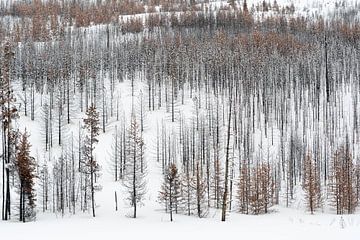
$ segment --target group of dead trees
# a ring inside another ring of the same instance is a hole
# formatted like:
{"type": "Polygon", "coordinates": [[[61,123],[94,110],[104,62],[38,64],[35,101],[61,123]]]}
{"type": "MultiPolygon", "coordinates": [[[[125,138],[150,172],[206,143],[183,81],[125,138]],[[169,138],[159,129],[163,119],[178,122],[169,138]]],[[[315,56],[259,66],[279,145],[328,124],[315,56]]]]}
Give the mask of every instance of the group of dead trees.
{"type": "Polygon", "coordinates": [[[310,153],[307,154],[304,161],[304,172],[302,185],[305,195],[304,194],[307,208],[312,214],[319,208],[323,206],[326,199],[328,199],[329,205],[336,210],[336,214],[350,214],[354,213],[359,201],[359,168],[352,156],[348,144],[344,144],[337,149],[333,154],[330,164],[331,164],[330,168],[329,179],[327,183],[321,182],[321,173],[319,170],[319,163],[315,161],[310,153]]]}
{"type": "MultiPolygon", "coordinates": [[[[134,30],[122,30],[120,26],[110,25],[91,32],[76,28],[60,42],[47,42],[41,47],[30,39],[16,47],[16,67],[12,66],[13,53],[5,46],[1,58],[1,90],[3,162],[3,218],[7,219],[10,215],[12,178],[16,172],[16,143],[19,139],[13,123],[17,116],[14,94],[9,86],[9,75],[14,74],[23,87],[25,115],[30,104],[31,110],[31,120],[35,120],[35,94],[42,100],[49,96],[49,105],[45,104],[46,152],[52,147],[53,135],[58,135],[58,146],[64,146],[62,118],[67,118],[67,124],[72,121],[70,103],[72,94],[80,100],[80,112],[87,109],[94,119],[100,118],[94,113],[101,109],[103,132],[109,118],[119,114],[118,100],[114,95],[116,82],[130,80],[133,87],[138,76],[146,78],[149,111],[165,108],[171,115],[171,122],[178,123],[178,104],[184,104],[186,98],[193,99],[196,104],[195,112],[204,112],[204,116],[197,115],[192,127],[180,129],[181,134],[167,132],[158,137],[158,160],[166,177],[167,186],[162,192],[168,191],[163,198],[168,210],[201,216],[205,216],[208,206],[218,208],[225,206],[224,215],[231,207],[234,183],[239,179],[239,207],[241,212],[252,214],[266,213],[272,205],[278,203],[279,179],[285,182],[287,207],[295,197],[296,185],[302,184],[309,212],[313,212],[322,205],[322,200],[326,194],[339,214],[354,212],[359,198],[359,168],[349,150],[358,147],[358,88],[356,71],[358,72],[356,45],[343,45],[342,38],[353,44],[360,38],[358,24],[336,24],[325,28],[322,20],[312,22],[302,19],[269,18],[256,24],[248,11],[219,11],[216,19],[197,13],[195,8],[180,14],[180,18],[170,17],[173,28],[170,34],[164,32],[161,36],[154,31],[145,38],[140,34],[123,42],[119,41],[118,32],[142,31],[142,21],[137,18],[134,30]],[[250,160],[257,147],[251,146],[256,132],[260,132],[275,145],[278,130],[280,134],[280,167],[265,163],[239,163],[238,159],[250,160]],[[312,146],[313,154],[292,150],[294,143],[286,138],[292,122],[304,142],[312,146]],[[211,101],[212,94],[219,100],[227,97],[228,88],[236,90],[236,111],[227,119],[228,103],[211,101]],[[351,140],[343,150],[337,148],[339,139],[345,131],[341,126],[349,117],[351,140]],[[167,168],[177,163],[180,186],[180,201],[173,200],[177,187],[168,180],[175,171],[167,168]],[[342,98],[347,94],[351,94],[354,103],[348,106],[355,111],[347,116],[342,111],[342,98]],[[322,105],[323,85],[322,71],[326,72],[326,85],[338,84],[343,87],[325,87],[328,97],[327,105],[322,105]],[[225,135],[233,137],[237,143],[225,144],[218,139],[226,125],[228,129],[225,135]],[[223,29],[210,36],[200,26],[215,24],[223,29]],[[322,126],[316,125],[322,122],[327,123],[326,140],[320,138],[322,126]],[[103,92],[109,75],[109,99],[103,92]],[[226,160],[224,173],[223,150],[230,148],[226,160]],[[96,99],[102,99],[101,104],[97,103],[98,110],[94,110],[96,99]],[[340,89],[348,89],[354,87],[354,91],[345,93],[340,89]],[[233,165],[233,161],[240,165],[238,172],[233,165]],[[189,28],[185,32],[175,26],[189,28]],[[307,141],[318,138],[313,145],[307,141]],[[26,103],[30,93],[31,103],[26,103]],[[306,135],[309,128],[311,137],[306,135]],[[247,27],[248,33],[241,26],[247,27]],[[286,149],[289,143],[291,150],[286,149]]],[[[43,200],[45,207],[51,194],[59,212],[63,211],[68,202],[81,202],[82,210],[87,210],[90,202],[94,210],[94,194],[99,168],[93,152],[99,130],[87,125],[85,141],[79,129],[79,173],[75,171],[73,151],[68,151],[53,164],[55,174],[49,175],[45,163],[42,167],[43,200]],[[74,196],[74,189],[80,189],[80,196],[74,196]]],[[[115,179],[124,179],[128,190],[128,201],[134,209],[134,214],[144,195],[145,173],[142,137],[143,122],[135,123],[133,119],[129,129],[124,124],[121,130],[121,140],[116,162],[115,179]]],[[[34,29],[33,40],[45,40],[42,27],[34,29]]],[[[36,19],[39,15],[29,15],[37,26],[47,25],[48,19],[36,19]]],[[[157,26],[169,24],[158,18],[151,23],[157,26]]],[[[23,200],[27,199],[27,192],[23,192],[23,200]]],[[[90,20],[85,20],[84,27],[90,20]]]]}
{"type": "Polygon", "coordinates": [[[97,161],[94,151],[98,141],[98,136],[100,131],[99,116],[97,108],[92,104],[87,108],[82,125],[79,121],[79,131],[77,139],[72,132],[70,136],[63,137],[69,140],[61,143],[61,151],[60,156],[52,157],[53,150],[52,145],[45,149],[47,157],[38,161],[40,166],[40,170],[38,174],[41,188],[39,192],[39,196],[43,212],[48,211],[61,214],[62,217],[67,213],[74,214],[79,210],[84,212],[91,211],[93,217],[97,216],[95,212],[96,206],[95,193],[101,190],[101,186],[98,181],[101,174],[101,167],[97,161]]]}
{"type": "Polygon", "coordinates": [[[0,66],[0,105],[1,109],[0,114],[1,119],[2,153],[2,220],[9,220],[12,214],[11,210],[12,208],[11,199],[13,198],[11,195],[12,189],[16,189],[19,194],[19,220],[24,222],[35,218],[36,212],[35,208],[36,204],[35,190],[36,164],[33,157],[30,156],[30,144],[26,130],[22,135],[15,127],[14,121],[18,118],[18,111],[16,107],[16,100],[11,86],[12,80],[13,58],[14,54],[10,42],[5,42],[1,49],[0,58],[3,62],[0,66]]]}
{"type": "Polygon", "coordinates": [[[187,215],[191,215],[195,214],[200,218],[205,217],[208,213],[208,201],[206,191],[207,186],[205,180],[202,175],[199,168],[199,163],[196,164],[196,171],[195,176],[190,176],[189,172],[179,172],[179,171],[175,163],[171,163],[167,168],[164,175],[164,180],[159,193],[159,202],[165,207],[165,211],[170,213],[170,221],[173,221],[173,215],[174,213],[178,214],[179,213],[187,215]]]}
{"type": "MultiPolygon", "coordinates": [[[[188,1],[179,1],[176,5],[172,4],[167,1],[157,1],[164,8],[169,4],[174,9],[155,11],[154,5],[151,5],[146,8],[142,1],[134,1],[130,0],[122,1],[103,1],[95,3],[80,3],[76,1],[72,2],[50,1],[43,2],[38,0],[30,2],[14,2],[12,7],[4,13],[21,18],[21,21],[17,21],[11,28],[15,31],[5,33],[4,35],[13,37],[14,40],[18,42],[28,39],[35,41],[48,41],[65,37],[66,26],[87,27],[93,24],[104,24],[115,25],[119,27],[123,33],[137,33],[142,32],[146,28],[151,30],[158,27],[193,28],[207,28],[215,30],[224,29],[229,29],[244,32],[248,32],[255,29],[266,28],[278,32],[284,32],[295,28],[300,29],[304,27],[310,29],[316,29],[317,22],[308,21],[304,23],[305,19],[289,16],[270,16],[260,20],[256,21],[253,15],[255,10],[250,10],[245,0],[241,6],[236,7],[231,10],[226,8],[214,9],[204,6],[197,8],[188,1]],[[136,16],[128,17],[128,15],[133,15],[145,12],[145,8],[148,13],[145,18],[145,25],[142,18],[136,16]],[[121,16],[126,16],[127,21],[123,20],[121,16]],[[163,12],[170,12],[170,15],[163,12]]],[[[341,35],[346,39],[350,41],[354,41],[359,38],[359,24],[355,23],[350,26],[339,21],[334,21],[333,25],[338,29],[337,33],[341,35]]],[[[272,8],[270,4],[265,1],[257,7],[257,11],[265,11],[272,9],[275,11],[292,14],[294,7],[284,7],[281,11],[275,1],[272,8]]],[[[234,1],[230,1],[232,6],[234,1]]],[[[7,31],[6,27],[3,31],[7,31]]]]}
{"type": "MultiPolygon", "coordinates": [[[[12,214],[11,210],[15,204],[10,201],[15,197],[10,195],[14,188],[18,194],[19,202],[18,208],[19,210],[19,220],[24,222],[35,219],[36,213],[36,201],[35,186],[36,178],[40,178],[42,188],[40,198],[42,201],[44,211],[48,209],[49,199],[52,195],[53,205],[54,211],[60,211],[64,214],[65,207],[67,206],[75,212],[75,203],[77,199],[75,191],[75,168],[74,151],[69,154],[62,155],[53,165],[53,175],[49,175],[49,170],[46,163],[37,172],[39,162],[34,159],[30,153],[30,147],[29,136],[26,131],[22,134],[15,126],[14,122],[18,116],[17,103],[12,90],[13,77],[12,73],[13,65],[13,56],[12,47],[8,41],[2,46],[1,59],[3,60],[0,69],[1,98],[0,101],[1,106],[2,140],[2,181],[2,220],[9,220],[12,214]],[[52,194],[50,192],[52,188],[52,194]]],[[[85,128],[88,132],[84,141],[83,146],[79,148],[79,152],[84,151],[83,157],[83,161],[79,161],[79,171],[90,181],[85,181],[81,188],[91,199],[93,214],[95,217],[95,205],[94,194],[96,187],[94,178],[98,175],[100,169],[93,155],[94,147],[97,141],[97,137],[99,133],[99,117],[95,107],[91,106],[86,113],[87,117],[84,121],[85,128]]]]}
{"type": "Polygon", "coordinates": [[[270,208],[275,204],[275,191],[277,190],[276,181],[273,174],[270,164],[266,163],[260,163],[250,168],[247,163],[243,163],[241,167],[239,180],[238,185],[238,193],[237,197],[239,210],[240,213],[249,214],[255,214],[255,215],[268,213],[270,208]]]}
{"type": "Polygon", "coordinates": [[[143,100],[140,93],[140,99],[136,99],[134,95],[132,95],[132,109],[129,123],[128,124],[123,114],[121,119],[122,123],[120,127],[116,126],[113,141],[111,157],[111,166],[110,168],[113,174],[115,181],[120,181],[125,190],[125,193],[123,197],[128,206],[130,206],[133,210],[129,216],[136,218],[138,214],[138,210],[144,203],[145,195],[147,191],[147,163],[145,157],[145,146],[143,136],[145,125],[145,114],[143,110],[143,100]],[[139,100],[139,103],[134,101],[139,100]]]}
{"type": "Polygon", "coordinates": [[[336,210],[336,214],[350,214],[354,213],[358,204],[359,200],[359,166],[355,165],[350,149],[347,143],[338,149],[337,149],[333,155],[330,169],[331,169],[328,187],[328,192],[329,190],[331,204],[336,210]]]}
{"type": "MultiPolygon", "coordinates": [[[[324,205],[325,197],[326,197],[324,192],[328,192],[329,205],[335,208],[337,214],[350,214],[355,212],[359,199],[359,168],[355,166],[349,150],[346,146],[342,146],[334,153],[331,164],[332,164],[329,183],[327,185],[327,190],[322,186],[318,164],[314,160],[311,153],[306,154],[304,161],[303,177],[302,186],[304,194],[305,205],[311,214],[315,212],[324,205]]],[[[238,206],[238,212],[245,214],[252,214],[256,215],[269,213],[271,207],[279,203],[277,197],[281,189],[273,167],[268,163],[259,163],[249,167],[247,162],[243,161],[241,165],[237,187],[237,194],[236,199],[238,206]]],[[[200,210],[202,206],[201,201],[206,201],[206,182],[199,180],[199,172],[196,168],[196,175],[192,177],[188,177],[177,168],[176,164],[171,163],[165,171],[164,176],[164,180],[159,193],[159,200],[170,215],[170,221],[173,221],[173,213],[182,213],[190,215],[192,211],[198,211],[198,216],[203,217],[200,210]]]]}

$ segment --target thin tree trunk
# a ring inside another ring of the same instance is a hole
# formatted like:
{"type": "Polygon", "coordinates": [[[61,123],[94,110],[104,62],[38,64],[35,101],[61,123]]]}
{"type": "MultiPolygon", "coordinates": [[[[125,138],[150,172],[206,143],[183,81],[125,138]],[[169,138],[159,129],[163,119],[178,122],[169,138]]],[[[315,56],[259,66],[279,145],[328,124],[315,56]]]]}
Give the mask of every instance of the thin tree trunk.
{"type": "Polygon", "coordinates": [[[229,159],[230,137],[231,123],[232,103],[232,94],[230,91],[230,97],[229,104],[230,104],[229,108],[229,112],[227,134],[226,152],[225,163],[225,175],[224,182],[225,180],[224,186],[224,190],[222,208],[222,214],[221,221],[225,221],[226,219],[227,200],[228,190],[228,185],[229,165],[229,159]]]}

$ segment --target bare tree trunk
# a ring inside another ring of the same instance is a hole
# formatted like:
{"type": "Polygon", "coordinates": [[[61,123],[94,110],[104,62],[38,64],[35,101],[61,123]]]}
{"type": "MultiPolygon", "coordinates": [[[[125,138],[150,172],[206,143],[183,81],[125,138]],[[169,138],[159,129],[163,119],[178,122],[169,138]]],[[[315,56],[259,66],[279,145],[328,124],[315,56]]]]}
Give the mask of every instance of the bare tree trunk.
{"type": "Polygon", "coordinates": [[[225,169],[224,188],[223,198],[222,207],[222,212],[221,221],[225,221],[226,219],[227,202],[228,192],[228,185],[229,165],[229,160],[230,140],[231,123],[232,105],[232,94],[230,89],[229,110],[228,122],[227,131],[227,137],[226,150],[225,165],[225,169]]]}

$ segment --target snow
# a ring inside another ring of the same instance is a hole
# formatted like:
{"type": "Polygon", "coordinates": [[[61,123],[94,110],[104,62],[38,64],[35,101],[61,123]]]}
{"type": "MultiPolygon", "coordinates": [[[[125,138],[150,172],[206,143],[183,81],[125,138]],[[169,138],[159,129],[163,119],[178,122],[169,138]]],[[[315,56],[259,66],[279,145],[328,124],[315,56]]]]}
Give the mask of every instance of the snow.
{"type": "Polygon", "coordinates": [[[358,239],[360,232],[360,219],[358,215],[350,216],[344,216],[344,228],[342,228],[340,216],[322,214],[311,216],[305,214],[301,211],[277,208],[278,212],[262,216],[252,216],[236,214],[231,214],[227,222],[220,222],[220,217],[218,213],[213,216],[202,219],[176,215],[174,222],[169,222],[168,215],[153,210],[146,206],[141,209],[139,218],[135,219],[125,217],[122,209],[118,212],[106,212],[103,207],[99,208],[97,217],[93,218],[88,215],[78,215],[70,217],[56,218],[52,216],[40,215],[37,221],[24,224],[12,222],[1,222],[0,227],[2,236],[11,236],[11,239],[35,239],[39,240],[56,239],[120,239],[124,238],[139,239],[229,239],[237,238],[242,239],[276,239],[280,240],[297,239],[342,239],[353,240],[358,239]]]}
{"type": "MultiPolygon", "coordinates": [[[[130,237],[134,239],[152,238],[161,239],[191,239],[195,238],[206,239],[246,238],[257,239],[313,239],[318,238],[330,240],[343,238],[348,240],[359,239],[360,233],[360,214],[340,216],[321,211],[313,215],[306,212],[299,198],[292,205],[292,209],[279,206],[274,207],[272,213],[260,216],[242,215],[233,211],[229,214],[226,222],[220,222],[220,210],[212,209],[207,217],[200,219],[193,216],[175,215],[174,222],[169,222],[169,217],[157,201],[158,193],[162,179],[160,163],[156,162],[155,154],[157,130],[163,118],[168,122],[169,115],[164,107],[159,110],[147,113],[147,124],[144,134],[146,150],[146,159],[148,166],[148,187],[146,199],[143,207],[138,210],[138,218],[132,219],[129,215],[132,210],[122,200],[124,192],[120,182],[114,182],[109,167],[111,147],[115,126],[120,123],[112,119],[107,126],[107,131],[99,136],[99,142],[96,147],[95,156],[103,168],[100,183],[103,187],[101,191],[96,193],[96,218],[92,217],[90,213],[79,212],[75,215],[68,214],[56,216],[52,213],[38,213],[36,221],[23,224],[18,222],[16,218],[8,222],[0,221],[0,235],[16,240],[25,239],[73,239],[78,238],[90,240],[94,239],[118,239],[130,237]],[[118,193],[119,210],[115,211],[114,193],[118,193]]],[[[30,140],[32,144],[32,155],[43,161],[47,158],[43,148],[40,121],[32,121],[21,112],[21,117],[17,122],[20,131],[26,129],[30,134],[30,140]]],[[[280,6],[294,2],[297,12],[320,12],[320,14],[335,8],[335,0],[313,0],[309,1],[299,0],[276,0],[280,6]]],[[[126,120],[129,121],[131,101],[129,81],[117,85],[117,93],[121,100],[121,104],[126,120]]],[[[78,123],[82,117],[80,113],[73,117],[72,124],[66,127],[70,133],[77,134],[78,123]]],[[[186,117],[192,116],[192,100],[187,98],[185,106],[179,107],[186,117]]],[[[41,98],[37,96],[36,115],[39,119],[41,98]]],[[[52,150],[52,157],[61,155],[61,146],[52,150]]],[[[135,92],[139,93],[141,89],[145,90],[145,86],[139,83],[135,92]]],[[[263,1],[257,0],[249,1],[248,5],[256,4],[263,1]]],[[[211,3],[218,7],[226,1],[211,3]]],[[[348,4],[354,6],[356,1],[348,0],[348,4]]]]}
{"type": "MultiPolygon", "coordinates": [[[[115,126],[118,122],[113,121],[108,124],[106,133],[102,133],[99,137],[99,142],[96,148],[95,157],[103,167],[100,183],[103,187],[101,191],[96,193],[96,219],[89,213],[78,212],[75,216],[68,213],[63,216],[38,212],[36,221],[23,224],[14,219],[8,222],[0,221],[0,231],[3,236],[11,236],[11,239],[34,239],[38,240],[57,239],[75,239],[79,238],[88,240],[122,238],[145,239],[191,239],[195,238],[208,239],[244,238],[259,239],[311,239],[318,238],[330,240],[343,238],[348,240],[357,239],[360,234],[360,214],[340,216],[329,213],[319,212],[313,215],[305,212],[301,203],[293,203],[292,208],[277,206],[273,208],[271,214],[256,216],[238,214],[234,211],[228,214],[226,223],[220,221],[221,210],[211,209],[208,217],[200,219],[196,217],[177,214],[174,217],[174,222],[169,222],[169,216],[157,202],[157,198],[162,178],[161,171],[161,165],[157,162],[155,157],[157,125],[161,119],[167,119],[169,115],[164,108],[157,111],[147,113],[148,124],[145,129],[144,138],[146,146],[146,158],[148,165],[148,190],[144,206],[138,209],[138,218],[134,219],[129,216],[132,210],[122,200],[124,193],[120,182],[114,182],[109,167],[109,153],[111,149],[112,137],[115,126]],[[114,198],[115,190],[118,194],[119,208],[116,212],[114,198]]],[[[21,129],[25,128],[31,133],[32,151],[33,156],[43,152],[39,139],[41,139],[39,123],[22,115],[18,123],[21,129]]],[[[130,93],[130,82],[123,82],[116,87],[121,98],[124,114],[128,119],[132,99],[130,93]]],[[[186,116],[191,116],[192,100],[188,100],[182,110],[187,112],[186,116]]],[[[136,92],[145,87],[139,83],[136,92]]],[[[57,150],[53,154],[60,154],[60,149],[57,150]]],[[[76,127],[77,122],[75,120],[72,127],[76,127]]]]}

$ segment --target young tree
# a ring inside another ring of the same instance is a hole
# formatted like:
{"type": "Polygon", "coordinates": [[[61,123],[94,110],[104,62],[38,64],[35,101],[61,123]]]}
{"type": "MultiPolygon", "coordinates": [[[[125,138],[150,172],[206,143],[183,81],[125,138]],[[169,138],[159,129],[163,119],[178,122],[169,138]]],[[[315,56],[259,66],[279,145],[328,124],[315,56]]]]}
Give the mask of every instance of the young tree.
{"type": "Polygon", "coordinates": [[[193,186],[194,178],[190,174],[189,165],[189,161],[187,161],[185,169],[185,172],[181,175],[181,179],[180,181],[181,185],[180,192],[181,190],[181,195],[182,205],[184,213],[188,215],[189,216],[192,214],[196,207],[195,208],[193,202],[193,197],[195,193],[193,186]]]}
{"type": "Polygon", "coordinates": [[[42,206],[42,210],[44,213],[47,209],[48,211],[49,198],[49,194],[50,184],[49,179],[50,179],[49,175],[48,166],[45,161],[40,167],[39,176],[40,181],[42,206]]]}
{"type": "Polygon", "coordinates": [[[252,173],[250,177],[250,186],[249,203],[250,209],[249,213],[256,214],[268,213],[269,208],[272,206],[274,190],[274,185],[271,176],[271,170],[269,164],[262,163],[252,168],[252,173]]]}
{"type": "Polygon", "coordinates": [[[178,171],[176,166],[173,162],[168,168],[166,173],[165,174],[164,181],[161,187],[161,190],[159,194],[159,199],[165,206],[166,211],[169,211],[170,217],[170,221],[173,221],[173,211],[177,212],[178,204],[178,203],[180,199],[180,185],[178,171]]]}
{"type": "Polygon", "coordinates": [[[337,214],[343,214],[345,213],[350,214],[354,213],[358,203],[356,195],[355,169],[349,147],[349,143],[346,143],[345,146],[340,147],[340,149],[336,151],[332,159],[330,171],[329,187],[329,191],[331,199],[331,203],[336,209],[337,214]]]}
{"type": "Polygon", "coordinates": [[[246,161],[244,161],[244,162],[241,166],[239,183],[238,184],[238,194],[237,196],[238,200],[239,212],[244,214],[248,214],[249,212],[249,191],[248,191],[250,183],[250,178],[247,163],[246,165],[246,161]]]}
{"type": "Polygon", "coordinates": [[[111,165],[110,167],[114,177],[114,181],[119,181],[117,180],[122,179],[122,173],[121,175],[122,167],[122,136],[121,129],[119,132],[118,127],[116,124],[115,128],[115,132],[113,138],[113,142],[111,151],[111,165]]]}
{"type": "Polygon", "coordinates": [[[18,174],[20,182],[20,203],[19,208],[20,212],[19,216],[19,220],[24,222],[34,218],[36,213],[35,210],[35,189],[34,189],[36,174],[35,175],[36,166],[34,158],[30,156],[30,144],[28,140],[29,136],[25,130],[25,133],[21,134],[19,142],[17,147],[16,160],[15,164],[18,174]]]}
{"type": "Polygon", "coordinates": [[[311,213],[312,215],[316,208],[320,207],[321,201],[320,177],[317,171],[317,169],[314,161],[310,153],[308,153],[305,158],[304,165],[303,186],[302,186],[305,193],[305,197],[307,206],[311,213]]]}
{"type": "Polygon", "coordinates": [[[200,168],[200,164],[198,161],[196,164],[196,175],[194,179],[193,177],[193,186],[195,195],[194,197],[196,200],[196,211],[199,218],[206,216],[208,212],[206,201],[206,190],[207,188],[206,183],[203,177],[202,172],[200,168]]]}
{"type": "Polygon", "coordinates": [[[95,202],[94,198],[95,190],[95,179],[100,170],[100,167],[94,157],[93,152],[95,148],[95,145],[98,141],[97,137],[98,137],[100,129],[99,124],[99,115],[95,106],[93,104],[86,110],[86,117],[84,120],[85,128],[87,131],[87,133],[84,144],[84,156],[85,160],[84,165],[82,170],[85,174],[90,175],[90,189],[91,193],[92,213],[93,217],[95,217],[95,202]]]}
{"type": "Polygon", "coordinates": [[[214,204],[215,208],[219,209],[221,205],[222,201],[223,183],[223,170],[221,166],[221,162],[217,156],[214,160],[213,164],[213,168],[210,185],[212,191],[210,192],[212,193],[210,197],[214,200],[214,204]]]}
{"type": "Polygon", "coordinates": [[[133,208],[133,218],[136,218],[137,214],[137,210],[138,204],[142,204],[146,191],[146,164],[144,161],[144,152],[143,154],[144,146],[143,148],[144,143],[141,135],[140,128],[138,124],[134,113],[132,113],[131,120],[131,124],[128,130],[127,141],[127,156],[124,181],[123,182],[128,194],[127,199],[133,208]]]}

